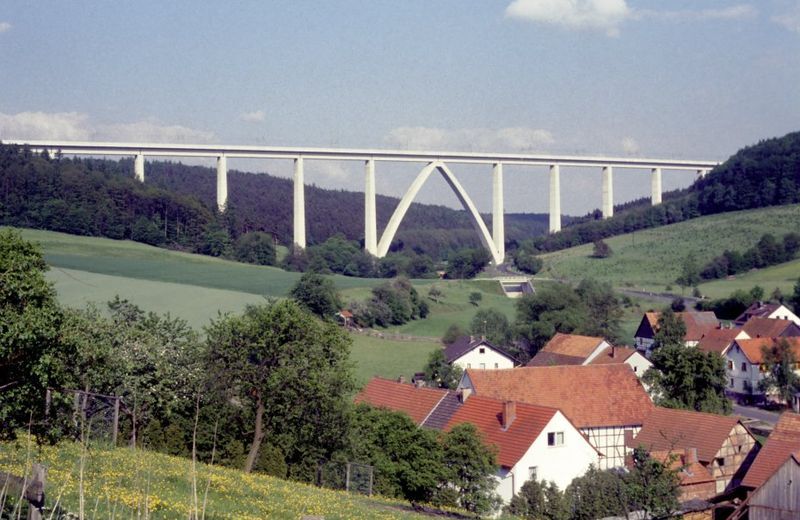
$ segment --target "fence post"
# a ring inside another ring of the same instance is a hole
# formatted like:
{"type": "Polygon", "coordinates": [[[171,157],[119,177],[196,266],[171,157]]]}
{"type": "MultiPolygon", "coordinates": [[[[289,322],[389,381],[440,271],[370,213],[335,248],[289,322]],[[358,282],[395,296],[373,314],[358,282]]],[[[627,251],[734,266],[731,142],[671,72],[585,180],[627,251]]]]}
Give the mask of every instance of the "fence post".
{"type": "Polygon", "coordinates": [[[348,462],[346,466],[346,491],[350,492],[350,484],[351,468],[351,464],[348,462]]]}
{"type": "Polygon", "coordinates": [[[373,484],[373,478],[374,468],[371,464],[369,467],[370,471],[369,472],[369,491],[368,489],[369,496],[372,496],[373,484]]]}
{"type": "Polygon", "coordinates": [[[38,464],[32,464],[32,478],[28,489],[33,493],[27,496],[29,501],[28,514],[28,520],[43,520],[42,512],[45,501],[45,492],[46,474],[44,465],[38,464]]]}
{"type": "Polygon", "coordinates": [[[118,395],[115,399],[114,407],[113,424],[112,443],[115,448],[117,445],[118,428],[120,405],[120,399],[118,395]]]}

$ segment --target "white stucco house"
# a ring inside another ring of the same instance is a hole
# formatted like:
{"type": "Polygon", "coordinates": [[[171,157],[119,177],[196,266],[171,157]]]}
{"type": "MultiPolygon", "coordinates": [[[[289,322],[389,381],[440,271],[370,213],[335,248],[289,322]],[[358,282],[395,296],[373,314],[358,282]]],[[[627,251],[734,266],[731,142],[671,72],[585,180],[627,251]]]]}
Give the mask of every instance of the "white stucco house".
{"type": "Polygon", "coordinates": [[[612,345],[602,337],[596,337],[571,334],[558,333],[527,363],[527,367],[566,365],[619,364],[626,364],[631,367],[635,374],[640,377],[652,366],[651,362],[635,349],[624,347],[619,347],[612,345]]]}
{"type": "MultiPolygon", "coordinates": [[[[727,390],[731,394],[744,397],[751,396],[763,396],[764,392],[759,389],[759,384],[764,376],[765,366],[763,362],[763,349],[773,347],[777,341],[786,340],[792,346],[796,358],[800,360],[800,338],[789,337],[787,338],[760,338],[735,340],[723,353],[725,360],[728,379],[727,390]]],[[[795,371],[800,376],[800,367],[795,366],[795,371]]]]}
{"type": "Polygon", "coordinates": [[[742,326],[752,318],[756,317],[774,319],[789,320],[800,326],[800,318],[783,304],[759,302],[754,303],[739,316],[735,321],[735,325],[742,326]]]}
{"type": "Polygon", "coordinates": [[[444,350],[446,360],[449,364],[461,367],[463,369],[497,369],[512,368],[518,364],[514,357],[503,349],[491,343],[483,337],[479,338],[472,336],[461,336],[444,350]]]}

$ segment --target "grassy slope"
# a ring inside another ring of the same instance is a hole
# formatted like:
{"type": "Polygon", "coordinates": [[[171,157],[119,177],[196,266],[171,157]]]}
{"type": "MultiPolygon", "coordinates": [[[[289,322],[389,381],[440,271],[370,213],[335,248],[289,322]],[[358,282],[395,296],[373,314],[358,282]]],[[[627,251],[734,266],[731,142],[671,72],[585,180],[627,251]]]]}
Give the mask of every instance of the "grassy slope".
{"type": "MultiPolygon", "coordinates": [[[[206,518],[257,519],[296,519],[308,515],[317,515],[329,519],[409,519],[422,517],[407,511],[407,503],[377,497],[369,498],[282,480],[263,475],[247,474],[231,469],[197,464],[198,509],[202,509],[204,492],[209,482],[206,518]]],[[[110,449],[99,446],[91,448],[85,458],[84,487],[86,518],[141,518],[164,519],[187,518],[194,509],[191,460],[127,448],[110,449]]],[[[80,444],[64,443],[57,446],[34,446],[31,455],[33,461],[45,464],[47,468],[47,508],[52,507],[58,499],[60,505],[77,516],[79,509],[79,471],[81,455],[80,444]]],[[[22,475],[28,449],[24,441],[0,444],[0,470],[22,475]]]]}
{"type": "MultiPolygon", "coordinates": [[[[800,204],[716,215],[606,239],[613,251],[613,257],[606,259],[589,258],[593,245],[585,245],[544,255],[545,269],[540,273],[540,277],[564,278],[575,281],[588,277],[609,281],[614,285],[661,292],[679,276],[682,263],[689,253],[694,253],[699,265],[704,264],[727,249],[744,250],[755,245],[764,233],[771,233],[780,239],[787,232],[800,230],[800,204]]],[[[757,283],[765,284],[768,291],[777,285],[786,293],[800,274],[800,262],[796,261],[792,264],[765,269],[739,277],[738,284],[748,288],[757,283]]],[[[715,297],[727,294],[739,286],[729,281],[717,281],[701,286],[703,292],[715,297]]]]}

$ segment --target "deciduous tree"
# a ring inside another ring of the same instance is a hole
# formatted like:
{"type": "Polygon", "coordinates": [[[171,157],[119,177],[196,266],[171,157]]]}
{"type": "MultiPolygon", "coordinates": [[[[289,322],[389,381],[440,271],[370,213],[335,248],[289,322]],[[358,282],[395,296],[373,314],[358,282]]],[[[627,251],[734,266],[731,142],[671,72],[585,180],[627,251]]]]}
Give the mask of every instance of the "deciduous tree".
{"type": "Polygon", "coordinates": [[[769,393],[774,393],[786,403],[790,403],[795,393],[800,390],[800,378],[795,371],[798,361],[792,346],[786,338],[781,338],[770,346],[762,347],[762,361],[766,370],[763,378],[759,383],[760,390],[769,393]]]}

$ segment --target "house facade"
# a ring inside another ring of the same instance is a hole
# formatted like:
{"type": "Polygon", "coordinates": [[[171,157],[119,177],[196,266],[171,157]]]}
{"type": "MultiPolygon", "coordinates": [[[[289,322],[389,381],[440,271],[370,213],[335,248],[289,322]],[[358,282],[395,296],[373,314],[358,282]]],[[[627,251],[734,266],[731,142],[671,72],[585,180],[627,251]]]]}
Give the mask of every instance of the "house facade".
{"type": "Polygon", "coordinates": [[[612,345],[602,337],[595,337],[572,334],[557,333],[527,364],[528,367],[566,365],[615,364],[624,363],[631,367],[635,374],[640,378],[653,364],[634,349],[612,345]]]}
{"type": "Polygon", "coordinates": [[[766,303],[758,301],[754,303],[739,316],[735,321],[735,325],[742,326],[754,317],[787,320],[791,321],[800,326],[800,318],[783,304],[766,303]]]}
{"type": "Polygon", "coordinates": [[[494,345],[484,338],[476,338],[472,336],[461,336],[453,343],[445,348],[445,358],[449,364],[465,369],[498,369],[513,368],[517,363],[513,356],[500,347],[494,345]]]}
{"type": "MultiPolygon", "coordinates": [[[[713,312],[706,311],[704,312],[679,312],[674,314],[683,321],[686,327],[686,333],[684,337],[684,345],[693,347],[697,346],[703,336],[710,331],[719,327],[720,323],[713,312]]],[[[646,312],[643,317],[634,335],[634,346],[648,358],[650,357],[658,328],[658,322],[661,312],[646,312]]]]}
{"type": "MultiPolygon", "coordinates": [[[[756,338],[755,339],[735,340],[724,352],[728,383],[726,392],[738,397],[763,396],[764,392],[759,389],[759,384],[763,379],[766,368],[763,362],[763,349],[773,347],[780,338],[756,338]]],[[[796,359],[800,359],[800,338],[784,338],[792,346],[796,359]]],[[[795,372],[800,375],[800,367],[796,363],[795,372]]]]}
{"type": "Polygon", "coordinates": [[[633,449],[626,446],[625,437],[638,434],[645,417],[653,410],[652,401],[631,368],[624,364],[573,366],[524,367],[508,370],[466,370],[459,385],[459,389],[470,391],[477,395],[504,400],[511,400],[542,406],[557,407],[581,432],[601,455],[597,467],[604,469],[624,467],[626,456],[633,449]]]}
{"type": "Polygon", "coordinates": [[[777,520],[796,519],[800,518],[800,449],[787,458],[748,499],[745,505],[749,520],[777,520]]]}

